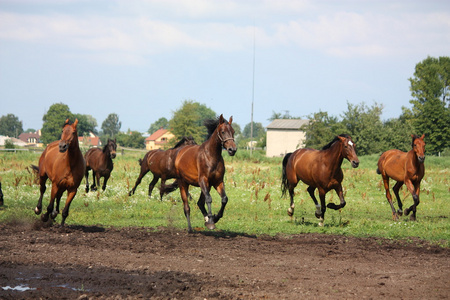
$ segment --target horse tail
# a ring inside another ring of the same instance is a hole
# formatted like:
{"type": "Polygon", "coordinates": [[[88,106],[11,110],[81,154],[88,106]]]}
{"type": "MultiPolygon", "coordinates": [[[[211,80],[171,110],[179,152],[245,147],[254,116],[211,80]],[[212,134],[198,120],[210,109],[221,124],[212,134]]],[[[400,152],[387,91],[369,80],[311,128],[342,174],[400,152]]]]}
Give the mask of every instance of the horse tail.
{"type": "Polygon", "coordinates": [[[377,174],[381,174],[381,170],[380,172],[379,168],[377,168],[376,171],[377,174]]]}
{"type": "Polygon", "coordinates": [[[33,165],[30,165],[30,166],[33,172],[34,171],[37,175],[39,172],[39,167],[35,165],[31,164],[33,165]]]}
{"type": "Polygon", "coordinates": [[[287,163],[292,153],[287,153],[284,157],[282,163],[282,184],[281,182],[282,197],[284,197],[285,196],[289,185],[286,173],[286,169],[287,163]]]}
{"type": "Polygon", "coordinates": [[[138,162],[140,166],[142,165],[143,161],[142,159],[139,159],[138,162]]]}

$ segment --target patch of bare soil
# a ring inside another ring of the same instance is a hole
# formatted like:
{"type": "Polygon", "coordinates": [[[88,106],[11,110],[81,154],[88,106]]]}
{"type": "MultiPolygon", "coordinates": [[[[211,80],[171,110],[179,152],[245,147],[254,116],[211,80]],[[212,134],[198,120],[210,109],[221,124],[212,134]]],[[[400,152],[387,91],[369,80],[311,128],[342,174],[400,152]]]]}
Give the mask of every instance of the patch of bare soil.
{"type": "Polygon", "coordinates": [[[436,246],[419,240],[412,242],[313,234],[271,237],[216,231],[199,231],[192,234],[175,229],[125,228],[120,229],[91,226],[45,227],[15,222],[0,225],[0,299],[206,299],[365,299],[392,298],[401,299],[448,299],[450,295],[450,249],[436,246]]]}

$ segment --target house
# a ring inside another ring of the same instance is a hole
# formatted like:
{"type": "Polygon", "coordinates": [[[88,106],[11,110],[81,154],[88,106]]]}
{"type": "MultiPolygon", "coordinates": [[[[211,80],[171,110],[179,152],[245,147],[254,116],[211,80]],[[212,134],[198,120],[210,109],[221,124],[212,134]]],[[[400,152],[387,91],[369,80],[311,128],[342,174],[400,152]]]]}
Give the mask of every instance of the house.
{"type": "Polygon", "coordinates": [[[171,139],[175,137],[170,131],[166,129],[160,128],[148,137],[145,140],[146,149],[148,150],[161,149],[165,147],[169,141],[171,139]]]}
{"type": "Polygon", "coordinates": [[[27,143],[19,139],[13,137],[5,136],[0,136],[0,146],[6,146],[4,145],[8,142],[12,143],[14,146],[18,146],[23,147],[27,146],[27,143]]]}
{"type": "Polygon", "coordinates": [[[284,156],[286,153],[295,151],[296,149],[304,147],[305,139],[306,139],[305,132],[301,130],[301,126],[309,124],[309,120],[295,119],[274,119],[267,127],[266,152],[266,156],[269,157],[284,156]]]}
{"type": "Polygon", "coordinates": [[[80,136],[78,137],[80,146],[89,147],[89,148],[96,147],[101,147],[102,145],[102,143],[99,137],[94,134],[93,132],[89,132],[89,134],[85,136],[80,136]]]}
{"type": "Polygon", "coordinates": [[[20,134],[18,138],[25,143],[30,146],[31,145],[36,145],[40,143],[41,134],[41,130],[39,130],[35,132],[25,132],[20,134]]]}

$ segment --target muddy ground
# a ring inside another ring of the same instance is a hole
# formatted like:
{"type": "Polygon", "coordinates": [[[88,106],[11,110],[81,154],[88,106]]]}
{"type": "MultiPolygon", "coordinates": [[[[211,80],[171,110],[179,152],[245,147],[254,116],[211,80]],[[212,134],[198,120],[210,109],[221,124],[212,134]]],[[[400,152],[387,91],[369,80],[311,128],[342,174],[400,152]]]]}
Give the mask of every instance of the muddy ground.
{"type": "Polygon", "coordinates": [[[313,234],[274,237],[249,235],[217,231],[198,231],[192,234],[176,229],[125,228],[121,229],[92,226],[43,227],[38,224],[26,224],[14,222],[0,225],[0,299],[231,299],[375,299],[384,298],[407,299],[448,299],[450,295],[450,250],[418,240],[408,241],[393,241],[375,238],[359,238],[313,234]]]}

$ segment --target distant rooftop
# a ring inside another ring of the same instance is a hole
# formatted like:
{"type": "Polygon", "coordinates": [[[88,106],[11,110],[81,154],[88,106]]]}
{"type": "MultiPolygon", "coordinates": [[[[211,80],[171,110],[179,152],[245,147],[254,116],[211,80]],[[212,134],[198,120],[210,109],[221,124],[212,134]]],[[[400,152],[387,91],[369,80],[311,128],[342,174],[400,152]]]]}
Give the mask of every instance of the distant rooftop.
{"type": "Polygon", "coordinates": [[[309,122],[309,120],[297,119],[274,119],[267,127],[267,129],[296,129],[296,130],[300,129],[303,125],[307,125],[309,122]]]}

